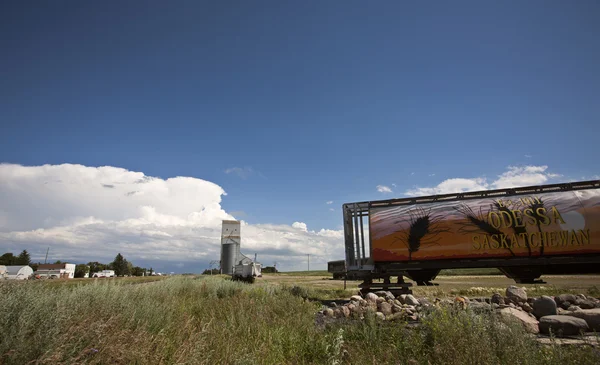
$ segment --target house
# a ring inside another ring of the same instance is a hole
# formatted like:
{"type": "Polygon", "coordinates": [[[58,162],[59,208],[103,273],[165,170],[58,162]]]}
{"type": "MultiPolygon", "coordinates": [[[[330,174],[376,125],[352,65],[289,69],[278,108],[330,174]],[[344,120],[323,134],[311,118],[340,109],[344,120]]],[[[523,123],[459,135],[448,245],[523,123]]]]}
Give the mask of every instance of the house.
{"type": "Polygon", "coordinates": [[[28,280],[33,273],[33,269],[29,266],[24,266],[18,265],[20,266],[6,266],[7,273],[8,275],[8,279],[15,280],[28,280]]]}
{"type": "Polygon", "coordinates": [[[75,264],[63,263],[65,264],[40,264],[36,272],[35,271],[35,276],[39,278],[54,278],[52,279],[61,278],[70,279],[74,278],[75,270],[75,264]]]}

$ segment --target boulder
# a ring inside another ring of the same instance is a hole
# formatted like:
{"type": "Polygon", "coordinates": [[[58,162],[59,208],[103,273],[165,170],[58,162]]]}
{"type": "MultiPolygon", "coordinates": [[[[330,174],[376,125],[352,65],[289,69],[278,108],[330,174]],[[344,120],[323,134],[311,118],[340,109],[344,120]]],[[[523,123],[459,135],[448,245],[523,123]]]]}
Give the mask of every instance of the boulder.
{"type": "Polygon", "coordinates": [[[533,304],[533,314],[538,318],[550,315],[557,315],[557,306],[555,300],[551,297],[547,296],[543,296],[536,299],[533,304]]]}
{"type": "Polygon", "coordinates": [[[411,294],[408,294],[404,300],[404,303],[412,306],[416,306],[420,305],[419,301],[411,294]]]}
{"type": "Polygon", "coordinates": [[[569,294],[563,294],[556,296],[555,299],[557,306],[562,307],[564,302],[575,303],[577,299],[575,295],[569,294]]]}
{"type": "Polygon", "coordinates": [[[342,315],[346,318],[350,317],[350,312],[351,314],[350,308],[347,306],[341,306],[340,309],[342,315]]]}
{"type": "Polygon", "coordinates": [[[349,306],[350,311],[355,314],[358,315],[362,315],[363,311],[364,311],[363,307],[358,306],[352,307],[349,306]]]}
{"type": "Polygon", "coordinates": [[[364,299],[361,296],[357,295],[353,295],[350,299],[350,300],[359,302],[364,299]]]}
{"type": "Polygon", "coordinates": [[[400,303],[401,301],[401,304],[406,304],[406,300],[407,294],[401,294],[400,296],[395,299],[399,299],[400,303]]]}
{"type": "Polygon", "coordinates": [[[329,308],[328,308],[324,310],[323,313],[325,316],[332,317],[334,316],[334,312],[333,309],[329,308]]]}
{"type": "Polygon", "coordinates": [[[365,299],[369,302],[371,302],[376,303],[378,298],[379,298],[376,294],[372,293],[367,293],[365,297],[365,299]]]}
{"type": "Polygon", "coordinates": [[[380,320],[385,320],[385,316],[384,314],[380,312],[376,312],[376,318],[380,320]]]}
{"type": "Polygon", "coordinates": [[[384,290],[380,291],[377,291],[373,293],[380,297],[385,297],[386,295],[386,291],[382,291],[384,290]]]}
{"type": "Polygon", "coordinates": [[[492,295],[491,299],[491,303],[500,304],[505,304],[505,303],[504,299],[502,295],[498,293],[496,293],[492,295]]]}
{"type": "Polygon", "coordinates": [[[570,306],[567,310],[567,311],[572,312],[581,311],[582,309],[581,307],[577,306],[570,306]]]}
{"type": "Polygon", "coordinates": [[[384,292],[386,293],[385,296],[386,300],[393,300],[391,301],[395,300],[395,296],[389,291],[384,292]]]}
{"type": "Polygon", "coordinates": [[[561,308],[566,310],[567,309],[575,303],[568,301],[563,301],[565,302],[561,302],[560,307],[561,308]]]}
{"type": "Polygon", "coordinates": [[[539,329],[541,333],[546,334],[552,333],[560,337],[564,336],[577,335],[588,330],[589,327],[585,320],[571,316],[565,315],[549,315],[541,318],[539,322],[539,329]]]}
{"type": "Polygon", "coordinates": [[[533,308],[526,302],[521,305],[521,309],[527,312],[527,313],[531,313],[533,310],[533,308]]]}
{"type": "Polygon", "coordinates": [[[571,316],[585,320],[590,330],[600,332],[600,308],[595,308],[593,309],[582,309],[578,311],[574,311],[566,315],[571,316]]]}
{"type": "Polygon", "coordinates": [[[510,299],[512,301],[516,303],[527,302],[527,294],[524,288],[520,288],[516,286],[512,285],[506,289],[506,297],[510,299]]]}
{"type": "Polygon", "coordinates": [[[387,315],[392,314],[392,307],[389,303],[385,302],[383,302],[378,305],[379,312],[380,312],[387,316],[387,315]]]}
{"type": "Polygon", "coordinates": [[[397,305],[393,305],[392,308],[392,312],[395,313],[401,312],[403,309],[402,307],[397,305]]]}
{"type": "Polygon", "coordinates": [[[381,297],[379,297],[376,299],[376,303],[379,305],[381,303],[386,302],[385,298],[381,297]]]}
{"type": "Polygon", "coordinates": [[[582,299],[578,298],[575,303],[578,306],[583,309],[592,309],[596,307],[596,305],[595,301],[588,299],[582,299]]]}
{"type": "Polygon", "coordinates": [[[402,306],[402,304],[399,300],[395,299],[397,300],[394,300],[394,304],[400,306],[402,306]]]}
{"type": "Polygon", "coordinates": [[[505,320],[516,320],[521,323],[527,332],[532,333],[539,333],[538,321],[530,316],[526,312],[513,308],[504,308],[499,311],[500,316],[505,320]]]}

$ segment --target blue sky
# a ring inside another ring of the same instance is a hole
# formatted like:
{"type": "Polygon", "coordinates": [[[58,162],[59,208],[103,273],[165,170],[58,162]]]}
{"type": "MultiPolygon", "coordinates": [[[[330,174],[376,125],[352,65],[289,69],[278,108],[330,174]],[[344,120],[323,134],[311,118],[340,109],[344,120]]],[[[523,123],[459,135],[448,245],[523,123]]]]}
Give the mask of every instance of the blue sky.
{"type": "Polygon", "coordinates": [[[510,166],[546,166],[547,182],[595,177],[599,172],[597,141],[600,130],[600,42],[600,3],[584,0],[575,2],[557,1],[370,2],[208,1],[10,2],[0,3],[0,121],[0,162],[30,166],[70,163],[93,167],[114,166],[162,178],[189,176],[213,182],[228,192],[221,204],[224,210],[253,224],[279,224],[306,223],[310,229],[340,229],[342,203],[404,196],[417,188],[434,187],[450,178],[487,178],[490,184],[510,166]],[[377,185],[388,186],[393,193],[377,192],[377,185]]]}

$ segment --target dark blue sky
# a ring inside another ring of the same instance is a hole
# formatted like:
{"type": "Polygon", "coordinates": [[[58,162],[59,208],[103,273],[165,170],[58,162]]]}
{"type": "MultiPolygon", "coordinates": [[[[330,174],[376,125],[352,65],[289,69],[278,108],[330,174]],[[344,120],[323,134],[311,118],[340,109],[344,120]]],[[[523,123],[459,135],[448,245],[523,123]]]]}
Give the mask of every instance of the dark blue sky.
{"type": "Polygon", "coordinates": [[[574,179],[599,173],[597,140],[600,133],[600,2],[578,1],[357,2],[227,1],[105,1],[3,1],[0,5],[0,161],[27,165],[77,163],[91,166],[112,165],[165,178],[180,175],[197,177],[217,183],[229,193],[222,204],[227,211],[244,211],[250,223],[277,223],[306,222],[311,230],[341,226],[340,204],[351,201],[383,198],[374,186],[393,184],[396,197],[416,186],[433,186],[451,177],[496,177],[510,165],[549,165],[549,171],[574,179]],[[244,180],[224,170],[234,167],[253,169],[244,180]],[[333,200],[334,213],[323,202],[333,200]]]}

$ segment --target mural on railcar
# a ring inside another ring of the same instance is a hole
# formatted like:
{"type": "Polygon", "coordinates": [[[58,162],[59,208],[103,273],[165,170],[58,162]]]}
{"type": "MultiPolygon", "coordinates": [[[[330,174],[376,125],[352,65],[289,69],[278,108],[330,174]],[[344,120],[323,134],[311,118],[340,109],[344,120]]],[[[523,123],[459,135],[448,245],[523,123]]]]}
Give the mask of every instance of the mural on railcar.
{"type": "Polygon", "coordinates": [[[600,189],[512,196],[390,207],[372,208],[370,212],[370,232],[373,258],[377,261],[411,261],[458,258],[481,258],[561,255],[577,253],[600,253],[600,189]]]}

